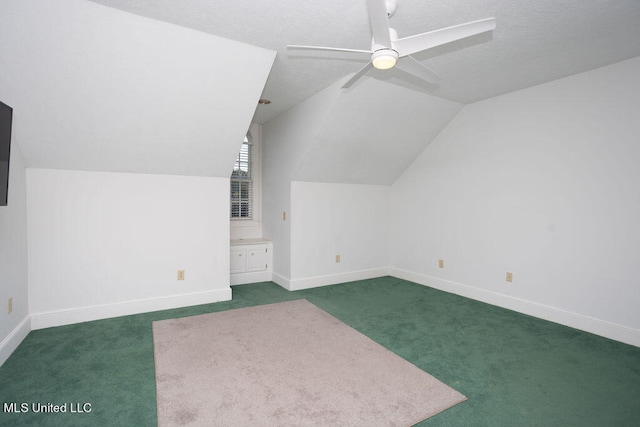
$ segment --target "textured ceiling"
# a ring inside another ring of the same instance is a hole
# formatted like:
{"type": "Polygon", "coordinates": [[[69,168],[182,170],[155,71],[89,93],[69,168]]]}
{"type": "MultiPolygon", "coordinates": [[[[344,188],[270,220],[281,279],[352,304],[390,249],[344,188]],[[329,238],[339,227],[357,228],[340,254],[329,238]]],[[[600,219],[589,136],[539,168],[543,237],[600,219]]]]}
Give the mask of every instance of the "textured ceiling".
{"type": "MultiPolygon", "coordinates": [[[[430,94],[463,103],[472,102],[603,66],[640,55],[640,0],[459,0],[441,1],[399,0],[398,10],[390,21],[401,37],[489,17],[496,17],[497,29],[491,34],[481,35],[416,55],[419,59],[444,78],[437,87],[424,86],[419,88],[430,94]]],[[[277,56],[263,94],[273,104],[258,107],[254,121],[263,123],[361,67],[369,58],[340,53],[287,52],[285,44],[307,44],[368,49],[370,44],[368,18],[364,0],[346,2],[342,0],[236,0],[228,2],[205,0],[92,0],[99,3],[156,19],[170,22],[219,36],[278,51],[277,56]]],[[[421,86],[418,82],[396,78],[388,80],[390,84],[421,86]]],[[[367,78],[388,79],[385,75],[378,73],[367,78]]]]}

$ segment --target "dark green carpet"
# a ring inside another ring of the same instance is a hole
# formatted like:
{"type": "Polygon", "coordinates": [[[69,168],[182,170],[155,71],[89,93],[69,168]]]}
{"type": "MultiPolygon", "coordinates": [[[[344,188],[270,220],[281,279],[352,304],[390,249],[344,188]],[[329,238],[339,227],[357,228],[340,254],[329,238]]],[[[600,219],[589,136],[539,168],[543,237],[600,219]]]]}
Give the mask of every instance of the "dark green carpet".
{"type": "Polygon", "coordinates": [[[286,291],[271,282],[233,287],[233,301],[187,308],[156,312],[33,331],[0,369],[0,403],[91,403],[91,412],[82,414],[9,414],[0,412],[0,425],[152,426],[156,424],[156,402],[151,321],[256,305],[304,298],[342,320],[467,396],[468,400],[422,423],[429,426],[640,426],[640,349],[565,327],[390,277],[293,292],[286,291]]]}

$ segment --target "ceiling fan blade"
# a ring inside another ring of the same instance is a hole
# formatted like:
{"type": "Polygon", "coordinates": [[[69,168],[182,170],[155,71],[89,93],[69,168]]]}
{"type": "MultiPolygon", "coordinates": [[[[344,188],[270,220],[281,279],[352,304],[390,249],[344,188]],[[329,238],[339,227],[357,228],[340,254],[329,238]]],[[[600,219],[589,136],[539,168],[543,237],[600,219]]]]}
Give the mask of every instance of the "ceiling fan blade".
{"type": "Polygon", "coordinates": [[[373,45],[372,50],[377,50],[381,48],[391,48],[390,30],[385,0],[367,0],[367,5],[373,39],[373,45]]]}
{"type": "Polygon", "coordinates": [[[289,49],[301,49],[312,50],[335,51],[344,52],[361,53],[365,53],[370,54],[373,52],[369,50],[353,49],[342,48],[326,47],[315,46],[295,45],[287,45],[286,47],[289,49]]]}
{"type": "Polygon", "coordinates": [[[346,89],[353,85],[356,81],[369,71],[369,70],[372,66],[371,62],[369,62],[357,72],[355,73],[353,77],[346,82],[342,87],[342,89],[346,89]]]}
{"type": "Polygon", "coordinates": [[[438,82],[442,78],[430,69],[414,58],[410,56],[406,56],[397,62],[396,67],[397,68],[407,73],[426,81],[430,83],[434,83],[438,82]]]}
{"type": "Polygon", "coordinates": [[[401,57],[455,41],[495,29],[496,25],[495,17],[458,25],[403,38],[394,41],[394,45],[400,56],[401,57]]]}

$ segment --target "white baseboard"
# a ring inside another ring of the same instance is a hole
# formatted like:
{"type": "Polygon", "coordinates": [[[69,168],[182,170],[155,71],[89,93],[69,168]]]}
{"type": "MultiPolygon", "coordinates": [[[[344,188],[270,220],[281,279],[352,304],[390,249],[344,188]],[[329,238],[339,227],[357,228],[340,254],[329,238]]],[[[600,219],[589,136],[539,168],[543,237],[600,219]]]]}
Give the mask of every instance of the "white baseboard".
{"type": "Polygon", "coordinates": [[[225,289],[155,298],[143,300],[128,301],[120,303],[93,306],[31,314],[31,326],[33,330],[76,323],[155,311],[232,300],[231,287],[225,289]]]}
{"type": "Polygon", "coordinates": [[[564,310],[557,308],[473,287],[463,284],[403,270],[391,268],[389,274],[395,277],[413,282],[440,290],[508,309],[598,335],[638,347],[640,347],[640,330],[564,310]]]}
{"type": "Polygon", "coordinates": [[[383,268],[379,268],[349,272],[320,276],[289,280],[288,287],[284,286],[290,290],[300,290],[354,281],[381,277],[389,275],[389,269],[385,267],[383,268]]]}
{"type": "Polygon", "coordinates": [[[284,288],[291,291],[307,289],[324,286],[354,281],[381,277],[389,275],[389,268],[380,268],[335,274],[331,275],[317,276],[299,279],[291,279],[274,272],[272,274],[272,281],[284,288]]]}
{"type": "Polygon", "coordinates": [[[233,285],[238,285],[254,283],[272,281],[272,271],[260,271],[258,272],[236,273],[230,275],[230,283],[233,287],[233,285]]]}
{"type": "Polygon", "coordinates": [[[26,316],[9,334],[7,337],[0,342],[0,365],[1,367],[4,363],[31,331],[31,321],[30,316],[26,316]]]}
{"type": "Polygon", "coordinates": [[[291,290],[290,285],[290,279],[283,276],[274,272],[272,274],[272,281],[282,287],[288,290],[291,290]]]}

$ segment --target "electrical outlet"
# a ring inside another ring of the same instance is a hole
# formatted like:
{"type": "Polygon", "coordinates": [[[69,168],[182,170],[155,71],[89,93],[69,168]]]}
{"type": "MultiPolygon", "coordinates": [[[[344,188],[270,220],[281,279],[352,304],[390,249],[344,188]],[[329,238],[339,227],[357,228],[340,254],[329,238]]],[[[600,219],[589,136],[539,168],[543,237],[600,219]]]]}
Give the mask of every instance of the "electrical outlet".
{"type": "Polygon", "coordinates": [[[185,278],[185,270],[178,270],[177,273],[177,280],[184,280],[185,278]]]}
{"type": "Polygon", "coordinates": [[[338,263],[342,262],[341,261],[341,257],[338,253],[335,258],[335,262],[338,263]]]}
{"type": "Polygon", "coordinates": [[[438,262],[438,267],[440,268],[444,268],[444,261],[443,259],[439,259],[438,262]]]}
{"type": "Polygon", "coordinates": [[[513,282],[513,274],[511,272],[507,272],[506,275],[506,281],[509,282],[513,282]]]}
{"type": "Polygon", "coordinates": [[[11,314],[12,312],[12,299],[10,296],[7,301],[7,314],[11,314]]]}

